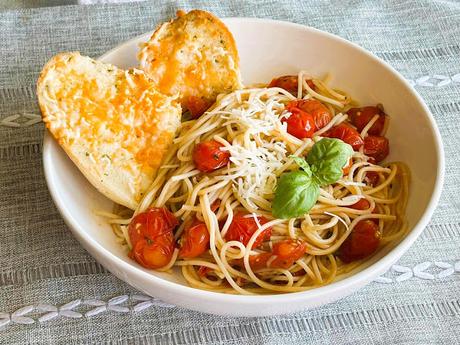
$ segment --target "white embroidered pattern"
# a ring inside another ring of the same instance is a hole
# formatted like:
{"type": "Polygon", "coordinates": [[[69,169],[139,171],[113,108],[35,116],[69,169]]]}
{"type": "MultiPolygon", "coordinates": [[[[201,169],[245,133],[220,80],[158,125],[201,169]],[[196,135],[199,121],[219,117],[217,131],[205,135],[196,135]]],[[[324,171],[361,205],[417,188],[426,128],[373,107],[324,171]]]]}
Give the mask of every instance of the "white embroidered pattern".
{"type": "Polygon", "coordinates": [[[460,261],[452,263],[442,262],[433,262],[427,261],[416,265],[414,267],[410,267],[398,265],[393,265],[390,270],[383,275],[375,279],[374,282],[387,284],[394,283],[399,283],[413,278],[417,278],[427,280],[443,279],[452,275],[452,274],[460,272],[460,261]]]}
{"type": "MultiPolygon", "coordinates": [[[[27,306],[21,308],[11,313],[0,313],[0,328],[10,324],[32,324],[36,322],[42,323],[59,317],[68,318],[76,318],[91,317],[106,312],[126,313],[133,312],[139,312],[153,306],[169,308],[174,307],[174,305],[168,304],[149,296],[137,294],[132,296],[124,295],[116,296],[106,301],[97,299],[89,299],[87,300],[77,299],[57,307],[49,304],[42,304],[27,306]]],[[[411,267],[397,265],[393,265],[388,272],[374,280],[374,282],[387,284],[392,283],[400,283],[413,278],[417,278],[427,280],[444,279],[456,273],[460,273],[460,261],[452,263],[442,262],[433,262],[426,261],[411,267]],[[394,277],[388,277],[384,275],[390,275],[397,275],[394,277]],[[432,272],[428,272],[429,268],[432,272]]]]}
{"type": "Polygon", "coordinates": [[[25,113],[21,114],[14,114],[0,120],[0,125],[7,127],[17,128],[22,127],[27,127],[41,122],[42,118],[40,114],[30,113],[25,113]]]}
{"type": "Polygon", "coordinates": [[[107,301],[95,299],[85,300],[77,299],[58,307],[48,304],[42,304],[23,307],[11,313],[0,313],[0,327],[5,326],[11,323],[16,324],[32,324],[36,322],[45,322],[59,317],[70,318],[78,318],[95,316],[101,313],[110,311],[120,313],[138,312],[153,306],[164,307],[170,308],[175,306],[160,301],[160,300],[144,295],[121,295],[112,298],[107,301]]]}
{"type": "Polygon", "coordinates": [[[436,74],[434,75],[428,75],[420,77],[414,80],[409,78],[408,81],[412,86],[433,87],[443,87],[448,85],[452,83],[456,83],[460,84],[460,73],[450,76],[436,74]]]}

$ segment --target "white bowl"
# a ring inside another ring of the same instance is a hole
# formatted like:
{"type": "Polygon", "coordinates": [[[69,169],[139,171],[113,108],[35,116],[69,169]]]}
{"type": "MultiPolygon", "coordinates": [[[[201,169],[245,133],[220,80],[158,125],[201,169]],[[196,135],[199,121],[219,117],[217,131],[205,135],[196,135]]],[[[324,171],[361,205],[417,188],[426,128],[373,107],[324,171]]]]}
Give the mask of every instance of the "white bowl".
{"type": "MultiPolygon", "coordinates": [[[[253,296],[229,295],[195,289],[187,286],[180,274],[174,275],[144,269],[128,258],[116,241],[111,229],[102,218],[95,215],[95,210],[111,211],[113,203],[102,196],[86,180],[50,135],[46,134],[44,139],[43,156],[46,179],[53,199],[66,222],[75,236],[93,257],[115,275],[143,292],[175,305],[209,313],[234,316],[264,316],[288,313],[329,303],[350,294],[382,274],[405,253],[426,226],[437,204],[441,190],[444,172],[444,159],[440,135],[429,109],[411,86],[391,67],[360,47],[333,35],[300,25],[285,22],[248,18],[231,18],[224,20],[235,37],[240,54],[242,75],[245,83],[268,82],[272,77],[288,74],[295,74],[302,69],[319,76],[329,72],[333,77],[333,84],[348,92],[363,104],[382,103],[391,119],[388,135],[391,145],[390,160],[401,160],[408,164],[412,173],[410,196],[407,210],[410,232],[398,243],[384,248],[371,258],[360,271],[332,284],[303,292],[275,295],[253,296]]],[[[122,67],[137,66],[136,55],[139,43],[147,40],[150,34],[145,34],[123,44],[102,56],[100,60],[122,67]]]]}

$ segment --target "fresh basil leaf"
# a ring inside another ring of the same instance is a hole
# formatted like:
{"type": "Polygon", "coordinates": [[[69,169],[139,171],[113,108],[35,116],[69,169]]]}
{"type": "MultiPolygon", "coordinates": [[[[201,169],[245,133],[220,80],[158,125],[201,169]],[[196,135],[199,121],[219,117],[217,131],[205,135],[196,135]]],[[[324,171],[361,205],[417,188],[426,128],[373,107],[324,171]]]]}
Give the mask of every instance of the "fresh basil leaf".
{"type": "Polygon", "coordinates": [[[314,144],[314,145],[308,154],[306,160],[309,164],[315,180],[321,186],[328,185],[333,183],[340,179],[343,173],[342,169],[347,163],[349,159],[353,154],[353,150],[351,146],[341,140],[333,138],[324,138],[314,144]]]}
{"type": "Polygon", "coordinates": [[[319,194],[319,187],[307,173],[299,170],[282,174],[278,181],[274,199],[272,203],[272,213],[274,217],[281,219],[287,219],[301,216],[307,213],[317,201],[319,194]]]}
{"type": "Polygon", "coordinates": [[[310,178],[311,176],[311,171],[310,167],[304,158],[299,157],[291,155],[289,158],[293,159],[296,164],[305,172],[307,173],[310,178]]]}

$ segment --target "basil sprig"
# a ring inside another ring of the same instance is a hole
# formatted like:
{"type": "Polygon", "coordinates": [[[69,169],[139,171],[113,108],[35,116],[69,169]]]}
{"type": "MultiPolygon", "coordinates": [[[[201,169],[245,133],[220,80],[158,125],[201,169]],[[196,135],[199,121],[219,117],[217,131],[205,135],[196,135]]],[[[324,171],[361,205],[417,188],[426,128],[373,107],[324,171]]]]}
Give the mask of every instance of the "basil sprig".
{"type": "Polygon", "coordinates": [[[298,157],[292,157],[302,170],[294,171],[282,174],[278,181],[274,199],[272,205],[272,213],[274,217],[282,219],[292,218],[301,216],[307,213],[314,205],[318,199],[320,186],[332,184],[340,179],[343,173],[342,169],[347,163],[349,159],[353,154],[353,150],[351,146],[338,139],[330,138],[324,138],[314,144],[306,159],[298,157]]]}

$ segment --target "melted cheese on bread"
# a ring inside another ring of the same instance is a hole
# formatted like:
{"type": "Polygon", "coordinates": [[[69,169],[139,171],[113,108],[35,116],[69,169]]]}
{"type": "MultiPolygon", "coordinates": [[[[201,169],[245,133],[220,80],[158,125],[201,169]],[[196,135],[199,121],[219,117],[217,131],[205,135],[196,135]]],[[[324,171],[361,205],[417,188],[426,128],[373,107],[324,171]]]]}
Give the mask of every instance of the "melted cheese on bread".
{"type": "Polygon", "coordinates": [[[241,81],[239,67],[239,59],[234,38],[227,28],[218,18],[207,12],[199,10],[193,10],[186,14],[179,12],[177,18],[160,26],[154,33],[148,42],[143,45],[138,55],[140,62],[140,67],[153,79],[158,90],[163,93],[171,96],[178,95],[183,108],[189,108],[189,102],[211,105],[215,100],[218,94],[225,93],[241,88],[241,81]]]}
{"type": "Polygon", "coordinates": [[[56,56],[47,63],[40,76],[37,87],[38,98],[44,121],[49,130],[80,170],[97,189],[112,200],[132,209],[136,208],[145,191],[151,183],[165,153],[172,142],[175,133],[180,124],[181,108],[175,100],[156,91],[154,83],[142,71],[135,69],[124,71],[112,65],[102,63],[76,53],[64,53],[56,56]]]}

